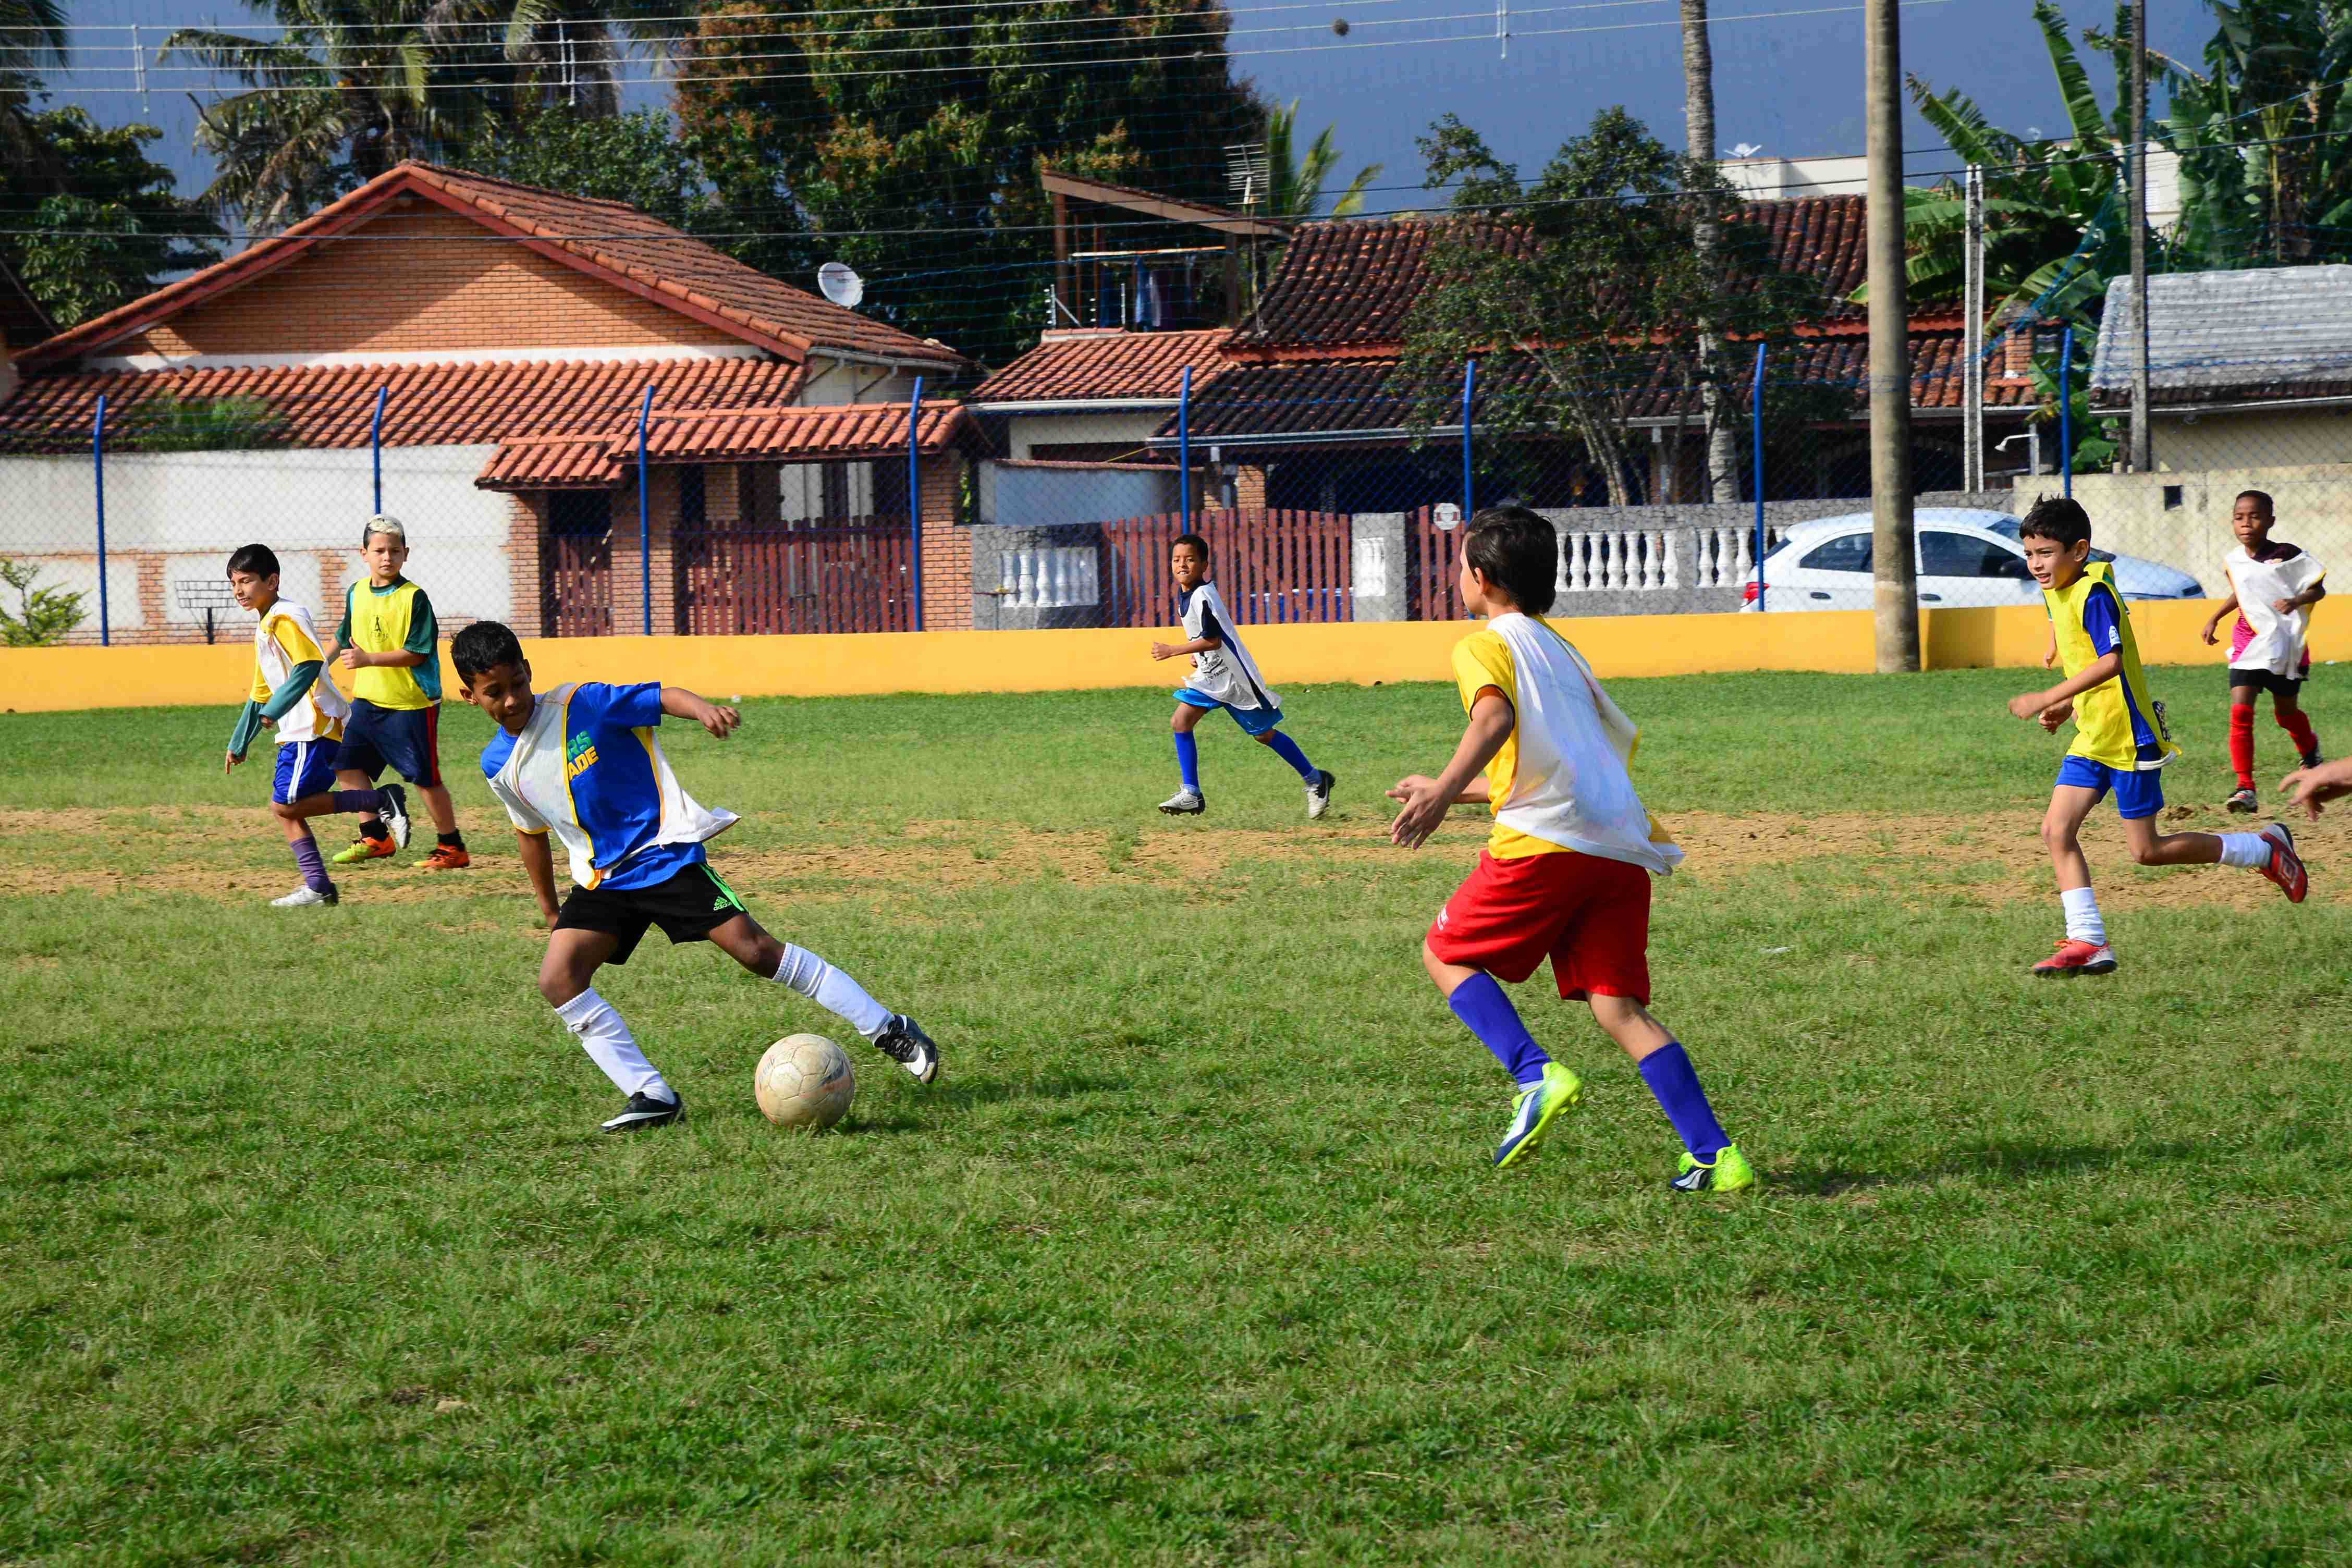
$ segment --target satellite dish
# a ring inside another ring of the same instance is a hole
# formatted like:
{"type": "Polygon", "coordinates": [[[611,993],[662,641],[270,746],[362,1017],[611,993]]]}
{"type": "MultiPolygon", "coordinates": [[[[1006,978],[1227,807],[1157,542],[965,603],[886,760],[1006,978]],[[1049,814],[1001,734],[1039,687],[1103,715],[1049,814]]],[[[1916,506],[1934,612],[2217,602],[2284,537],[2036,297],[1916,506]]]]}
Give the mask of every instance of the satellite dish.
{"type": "Polygon", "coordinates": [[[864,285],[858,274],[846,264],[837,261],[824,263],[818,270],[817,276],[820,291],[827,300],[845,308],[854,308],[863,300],[864,285]]]}

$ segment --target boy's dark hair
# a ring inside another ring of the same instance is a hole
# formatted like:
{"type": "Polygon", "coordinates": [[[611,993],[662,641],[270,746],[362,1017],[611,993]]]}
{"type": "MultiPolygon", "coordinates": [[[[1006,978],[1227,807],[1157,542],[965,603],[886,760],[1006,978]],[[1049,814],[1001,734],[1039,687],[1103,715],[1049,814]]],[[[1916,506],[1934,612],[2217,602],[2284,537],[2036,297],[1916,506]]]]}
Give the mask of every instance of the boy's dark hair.
{"type": "Polygon", "coordinates": [[[1506,593],[1519,612],[1540,616],[1553,605],[1559,559],[1557,532],[1549,521],[1525,507],[1507,504],[1483,509],[1472,518],[1465,539],[1466,562],[1506,593]]]}
{"type": "Polygon", "coordinates": [[[1171,542],[1171,552],[1180,546],[1190,546],[1199,553],[1204,563],[1213,559],[1209,544],[1203,537],[1197,533],[1185,532],[1171,542]]]}
{"type": "Polygon", "coordinates": [[[517,636],[506,625],[493,621],[478,621],[458,631],[450,641],[450,660],[462,683],[470,685],[474,678],[497,667],[509,665],[519,668],[526,661],[517,636]]]}
{"type": "Polygon", "coordinates": [[[2092,538],[2092,523],[2083,505],[2070,498],[2043,495],[2038,499],[2021,521],[2020,538],[2046,538],[2066,548],[2092,538]]]}
{"type": "Polygon", "coordinates": [[[280,565],[273,551],[261,543],[251,543],[238,549],[229,557],[226,568],[227,574],[246,574],[260,578],[280,575],[280,565]]]}
{"type": "Polygon", "coordinates": [[[2275,520],[2275,510],[2273,499],[2269,493],[2259,489],[2247,489],[2239,493],[2234,501],[2252,500],[2261,502],[2263,515],[2275,520]]]}

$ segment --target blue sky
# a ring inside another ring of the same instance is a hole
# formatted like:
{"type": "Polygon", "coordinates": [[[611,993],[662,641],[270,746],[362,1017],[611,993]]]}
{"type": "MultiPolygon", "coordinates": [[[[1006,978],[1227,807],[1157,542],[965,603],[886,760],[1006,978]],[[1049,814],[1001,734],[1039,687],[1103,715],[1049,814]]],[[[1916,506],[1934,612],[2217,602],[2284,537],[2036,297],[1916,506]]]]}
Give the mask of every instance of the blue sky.
{"type": "MultiPolygon", "coordinates": [[[[1494,37],[1493,0],[1268,0],[1234,5],[1239,67],[1273,100],[1299,99],[1302,126],[1333,125],[1348,174],[1366,161],[1385,163],[1375,209],[1435,204],[1416,190],[1421,163],[1412,141],[1438,115],[1451,110],[1483,132],[1499,153],[1530,170],[1602,107],[1622,103],[1674,143],[1681,138],[1680,47],[1675,0],[1511,0],[1513,37],[1506,59],[1494,37]],[[1350,20],[1344,40],[1329,26],[1336,16],[1350,20]]],[[[1861,14],[1852,7],[1803,16],[1829,0],[1714,0],[1718,140],[1789,156],[1860,152],[1863,141],[1861,14]]],[[[2063,112],[2028,0],[1948,0],[1904,6],[1904,66],[1938,88],[1962,86],[2011,129],[2062,126],[2063,112]]],[[[166,132],[154,153],[180,172],[184,189],[200,189],[210,171],[190,144],[195,117],[184,90],[151,89],[145,104],[130,93],[76,93],[67,83],[129,85],[122,73],[72,72],[57,79],[56,102],[81,102],[106,123],[142,118],[166,132]]],[[[68,19],[79,26],[140,25],[150,47],[174,26],[238,26],[262,14],[226,0],[75,0],[68,19]]],[[[2210,16],[2195,0],[2149,0],[2151,39],[2160,50],[2194,55],[2212,30],[2210,16]]],[[[1950,165],[1940,142],[1913,113],[1905,138],[1914,177],[1950,165]]],[[[2112,5],[2063,0],[2074,26],[2112,20],[2112,5]]],[[[128,33],[79,33],[77,41],[126,45],[128,33]]],[[[128,55],[90,53],[82,63],[121,63],[128,55]]],[[[2100,60],[2093,75],[2103,94],[2113,80],[2100,60]]],[[[632,95],[641,104],[662,100],[650,87],[632,95]]]]}

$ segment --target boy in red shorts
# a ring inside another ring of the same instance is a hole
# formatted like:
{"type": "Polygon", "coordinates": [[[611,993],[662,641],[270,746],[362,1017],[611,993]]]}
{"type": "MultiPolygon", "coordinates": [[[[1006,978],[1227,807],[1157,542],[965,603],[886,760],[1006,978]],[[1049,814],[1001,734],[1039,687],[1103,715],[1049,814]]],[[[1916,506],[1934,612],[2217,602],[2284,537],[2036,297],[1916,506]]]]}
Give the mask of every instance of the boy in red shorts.
{"type": "Polygon", "coordinates": [[[1647,1013],[1650,873],[1669,873],[1683,855],[1641,804],[1626,769],[1638,731],[1599,686],[1580,654],[1538,617],[1553,604],[1559,551],[1552,524],[1522,507],[1483,510],[1465,533],[1459,585],[1465,610],[1488,623],[1455,646],[1453,663],[1469,722],[1454,756],[1439,777],[1408,776],[1388,793],[1403,805],[1391,829],[1393,842],[1411,849],[1424,844],[1454,800],[1489,802],[1495,820],[1486,851],[1429,929],[1422,952],[1425,967],[1454,1012],[1512,1073],[1519,1090],[1495,1164],[1507,1167],[1532,1154],[1556,1116],[1580,1099],[1581,1080],[1537,1046],[1496,980],[1522,983],[1549,957],[1562,999],[1587,999],[1598,1025],[1631,1056],[1686,1149],[1672,1185],[1679,1191],[1737,1191],[1753,1184],[1753,1170],[1719,1125],[1683,1047],[1647,1013]]]}

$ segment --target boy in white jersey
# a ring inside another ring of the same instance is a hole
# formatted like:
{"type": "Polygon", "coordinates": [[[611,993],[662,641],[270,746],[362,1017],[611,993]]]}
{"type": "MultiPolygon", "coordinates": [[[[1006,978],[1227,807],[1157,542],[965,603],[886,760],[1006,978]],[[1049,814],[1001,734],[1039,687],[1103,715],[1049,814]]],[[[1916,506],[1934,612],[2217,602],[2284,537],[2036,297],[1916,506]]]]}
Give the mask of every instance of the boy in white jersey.
{"type": "Polygon", "coordinates": [[[1173,693],[1177,705],[1171,721],[1180,769],[1181,790],[1159,807],[1168,815],[1200,815],[1205,811],[1205,798],[1200,785],[1194,727],[1209,712],[1224,708],[1245,732],[1289,763],[1306,784],[1307,818],[1319,819],[1328,809],[1336,777],[1316,767],[1279,726],[1284,721],[1278,697],[1266,687],[1255,664],[1234,631],[1234,617],[1208,576],[1211,556],[1205,539],[1187,532],[1171,543],[1171,573],[1178,589],[1178,615],[1187,640],[1176,646],[1154,642],[1150,652],[1156,661],[1191,654],[1194,664],[1191,683],[1173,693]]]}
{"type": "Polygon", "coordinates": [[[703,844],[738,820],[731,812],[704,808],[681,790],[653,733],[665,715],[690,720],[722,740],[740,722],[737,711],[676,687],[569,682],[538,696],[518,639],[503,624],[481,621],[453,637],[449,653],[464,695],[499,726],[482,757],[483,772],[517,830],[520,852],[551,936],[539,977],[540,992],[629,1102],[601,1129],[613,1133],[667,1123],[682,1113],[682,1099],[643,1055],[625,1021],[590,985],[604,963],[625,963],[649,927],[658,925],[673,944],[707,939],[758,976],[788,985],[836,1015],[925,1085],[935,1080],[940,1067],[936,1045],[911,1018],[887,1011],[851,979],[814,954],[768,934],[708,863],[703,844]],[[558,906],[550,834],[564,846],[573,887],[558,906]]]}
{"type": "Polygon", "coordinates": [[[1538,1047],[1496,980],[1522,983],[1549,957],[1563,1000],[1586,999],[1599,1026],[1629,1054],[1686,1149],[1671,1185],[1680,1191],[1736,1191],[1753,1184],[1752,1168],[1718,1123],[1683,1046],[1647,1013],[1650,874],[1669,874],[1684,856],[1639,800],[1627,770],[1639,731],[1600,688],[1580,655],[1538,617],[1553,602],[1559,546],[1551,523],[1526,508],[1502,505],[1478,512],[1465,535],[1459,587],[1465,610],[1489,623],[1457,645],[1453,661],[1469,726],[1441,776],[1408,775],[1388,793],[1403,805],[1391,827],[1392,841],[1410,849],[1424,844],[1455,800],[1490,802],[1496,823],[1476,867],[1430,926],[1422,952],[1425,968],[1454,1013],[1512,1073],[1519,1092],[1494,1163],[1507,1167],[1532,1154],[1556,1116],[1580,1099],[1580,1079],[1538,1047]]]}
{"type": "Polygon", "coordinates": [[[2228,676],[2231,708],[2230,752],[2237,787],[2225,805],[2230,811],[2250,815],[2259,809],[2254,773],[2253,719],[2257,699],[2265,689],[2272,694],[2274,720],[2294,742],[2302,771],[2320,765],[2318,741],[2298,700],[2312,663],[2307,644],[2311,606],[2326,596],[2324,566],[2300,547],[2271,538],[2275,508],[2269,493],[2249,489],[2235,498],[2231,527],[2239,545],[2224,558],[2232,590],[2202,628],[2205,643],[2214,645],[2221,619],[2236,611],[2228,676]]]}
{"type": "Polygon", "coordinates": [[[239,765],[262,728],[275,726],[278,741],[272,794],[272,814],[280,822],[305,885],[271,902],[281,909],[337,904],[340,893],[328,875],[307,818],[341,812],[382,815],[405,837],[408,823],[401,789],[331,791],[349,704],[325,669],[325,656],[308,609],[279,595],[280,566],[272,550],[257,542],[238,549],[227,561],[227,576],[237,604],[256,613],[255,663],[247,694],[227,746],[224,772],[239,765]]]}

